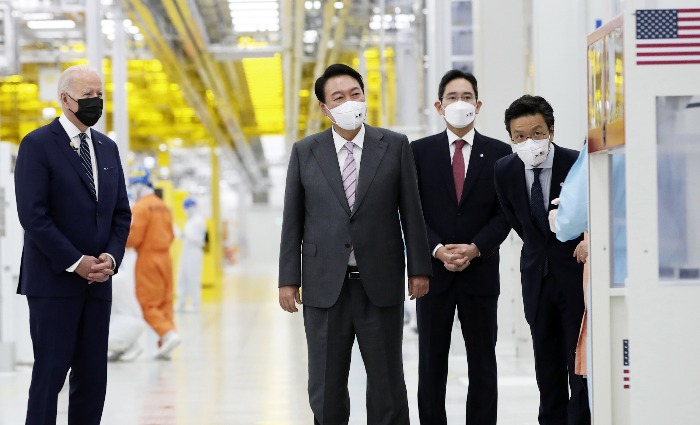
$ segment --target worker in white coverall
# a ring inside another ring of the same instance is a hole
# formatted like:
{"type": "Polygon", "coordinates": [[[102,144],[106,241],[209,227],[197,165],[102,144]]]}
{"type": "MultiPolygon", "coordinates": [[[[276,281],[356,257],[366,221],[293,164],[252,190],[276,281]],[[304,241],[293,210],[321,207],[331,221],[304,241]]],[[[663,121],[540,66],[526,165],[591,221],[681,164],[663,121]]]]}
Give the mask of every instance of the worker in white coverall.
{"type": "Polygon", "coordinates": [[[132,361],[142,353],[142,349],[139,339],[145,327],[141,308],[136,298],[135,289],[134,269],[136,260],[136,252],[132,249],[127,249],[122,260],[119,273],[113,277],[112,303],[108,345],[108,360],[132,361]]]}
{"type": "Polygon", "coordinates": [[[199,310],[201,299],[201,280],[203,256],[203,249],[205,245],[207,230],[205,220],[199,213],[196,201],[193,198],[189,197],[183,201],[183,207],[187,217],[181,237],[183,244],[183,249],[180,259],[177,286],[177,311],[194,312],[199,310]]]}

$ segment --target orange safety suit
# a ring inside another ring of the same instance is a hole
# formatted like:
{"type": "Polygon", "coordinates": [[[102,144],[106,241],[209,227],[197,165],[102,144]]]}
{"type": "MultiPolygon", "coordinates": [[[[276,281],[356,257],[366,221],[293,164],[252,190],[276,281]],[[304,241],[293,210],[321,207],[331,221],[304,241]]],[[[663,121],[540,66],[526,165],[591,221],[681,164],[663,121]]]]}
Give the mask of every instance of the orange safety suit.
{"type": "Polygon", "coordinates": [[[135,279],[136,295],[142,309],[145,321],[151,326],[160,337],[175,328],[174,321],[173,292],[173,274],[169,248],[174,238],[172,218],[170,210],[162,200],[154,194],[149,194],[137,201],[132,208],[132,223],[126,247],[135,248],[138,254],[135,266],[135,279]]]}

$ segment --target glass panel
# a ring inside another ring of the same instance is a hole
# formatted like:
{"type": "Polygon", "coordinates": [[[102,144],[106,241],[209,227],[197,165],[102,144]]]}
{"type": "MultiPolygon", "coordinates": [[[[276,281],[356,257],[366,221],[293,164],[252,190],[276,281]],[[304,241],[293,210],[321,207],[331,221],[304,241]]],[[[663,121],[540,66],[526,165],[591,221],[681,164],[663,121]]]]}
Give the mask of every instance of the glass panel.
{"type": "Polygon", "coordinates": [[[625,157],[624,153],[616,153],[611,156],[612,175],[610,195],[611,193],[612,221],[611,219],[612,243],[612,287],[624,287],[627,274],[626,204],[625,173],[625,157]]]}
{"type": "Polygon", "coordinates": [[[657,98],[657,160],[659,255],[659,280],[666,281],[700,284],[700,206],[700,193],[697,189],[697,183],[700,179],[700,169],[697,165],[700,161],[700,96],[670,96],[657,98]]]}
{"type": "Polygon", "coordinates": [[[588,134],[589,150],[592,152],[599,150],[603,147],[604,106],[603,91],[603,83],[605,63],[603,54],[604,52],[604,41],[601,39],[589,45],[587,53],[588,57],[588,134]]]}
{"type": "Polygon", "coordinates": [[[451,6],[452,26],[472,26],[472,5],[471,1],[453,1],[451,6]]]}
{"type": "Polygon", "coordinates": [[[452,55],[471,55],[473,52],[473,48],[472,33],[471,29],[453,29],[452,34],[452,55]]]}
{"type": "Polygon", "coordinates": [[[471,61],[454,61],[452,65],[452,69],[457,69],[462,71],[471,73],[473,70],[473,65],[471,61]]]}

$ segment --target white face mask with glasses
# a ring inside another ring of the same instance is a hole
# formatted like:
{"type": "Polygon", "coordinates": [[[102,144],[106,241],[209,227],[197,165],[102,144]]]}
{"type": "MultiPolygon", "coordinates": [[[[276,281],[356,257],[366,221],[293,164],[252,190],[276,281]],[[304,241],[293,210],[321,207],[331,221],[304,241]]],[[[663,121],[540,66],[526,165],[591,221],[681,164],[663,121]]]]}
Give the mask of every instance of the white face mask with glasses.
{"type": "Polygon", "coordinates": [[[549,137],[544,137],[546,138],[535,140],[529,138],[524,141],[513,144],[512,149],[514,153],[516,153],[526,166],[536,167],[543,163],[547,157],[549,152],[549,137]]]}
{"type": "Polygon", "coordinates": [[[443,117],[447,123],[456,128],[462,128],[466,127],[474,121],[476,112],[476,107],[472,104],[461,100],[442,107],[444,108],[445,113],[443,117]]]}
{"type": "Polygon", "coordinates": [[[328,117],[333,123],[345,130],[350,131],[354,130],[360,127],[366,118],[366,113],[367,109],[366,102],[356,101],[349,100],[334,108],[330,109],[329,110],[326,104],[326,109],[330,112],[333,118],[328,117]]]}

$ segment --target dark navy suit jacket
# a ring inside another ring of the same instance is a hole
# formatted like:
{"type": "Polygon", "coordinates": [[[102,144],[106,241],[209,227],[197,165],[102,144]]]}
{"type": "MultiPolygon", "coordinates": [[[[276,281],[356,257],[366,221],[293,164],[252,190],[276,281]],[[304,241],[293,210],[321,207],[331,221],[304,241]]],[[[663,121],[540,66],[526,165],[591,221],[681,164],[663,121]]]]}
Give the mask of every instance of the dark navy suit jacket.
{"type": "MultiPolygon", "coordinates": [[[[560,282],[572,282],[571,285],[562,286],[562,290],[581,292],[581,283],[583,268],[572,255],[578,244],[582,240],[582,236],[567,242],[558,241],[555,234],[550,231],[543,235],[531,217],[523,163],[515,153],[497,161],[495,170],[496,190],[506,218],[523,241],[520,263],[523,301],[526,319],[531,326],[535,320],[543,277],[545,259],[549,258],[549,272],[560,282]]],[[[564,181],[569,170],[578,157],[578,151],[565,148],[555,145],[549,198],[550,202],[559,196],[564,181]]],[[[550,210],[552,205],[548,203],[550,210]]]]}
{"type": "Polygon", "coordinates": [[[97,163],[99,201],[96,201],[88,185],[88,181],[80,158],[70,146],[70,139],[57,118],[49,124],[29,133],[20,144],[15,170],[15,184],[19,219],[25,231],[20,277],[17,292],[24,295],[47,297],[72,297],[82,295],[89,291],[91,296],[111,301],[111,279],[103,283],[90,284],[78,275],[64,271],[84,255],[99,256],[103,251],[113,256],[117,265],[121,263],[130,226],[131,216],[121,163],[115,142],[100,132],[90,130],[97,163]]]}
{"type": "Polygon", "coordinates": [[[433,276],[430,282],[430,293],[442,293],[454,282],[462,284],[466,293],[481,296],[499,295],[499,247],[510,231],[510,227],[501,213],[494,185],[493,169],[496,161],[512,152],[509,145],[476,132],[467,171],[461,199],[458,204],[456,197],[447,133],[444,132],[411,142],[416,165],[421,199],[431,253],[438,244],[463,243],[475,243],[482,255],[473,261],[471,265],[461,272],[456,273],[447,270],[439,259],[432,258],[433,276]]]}

